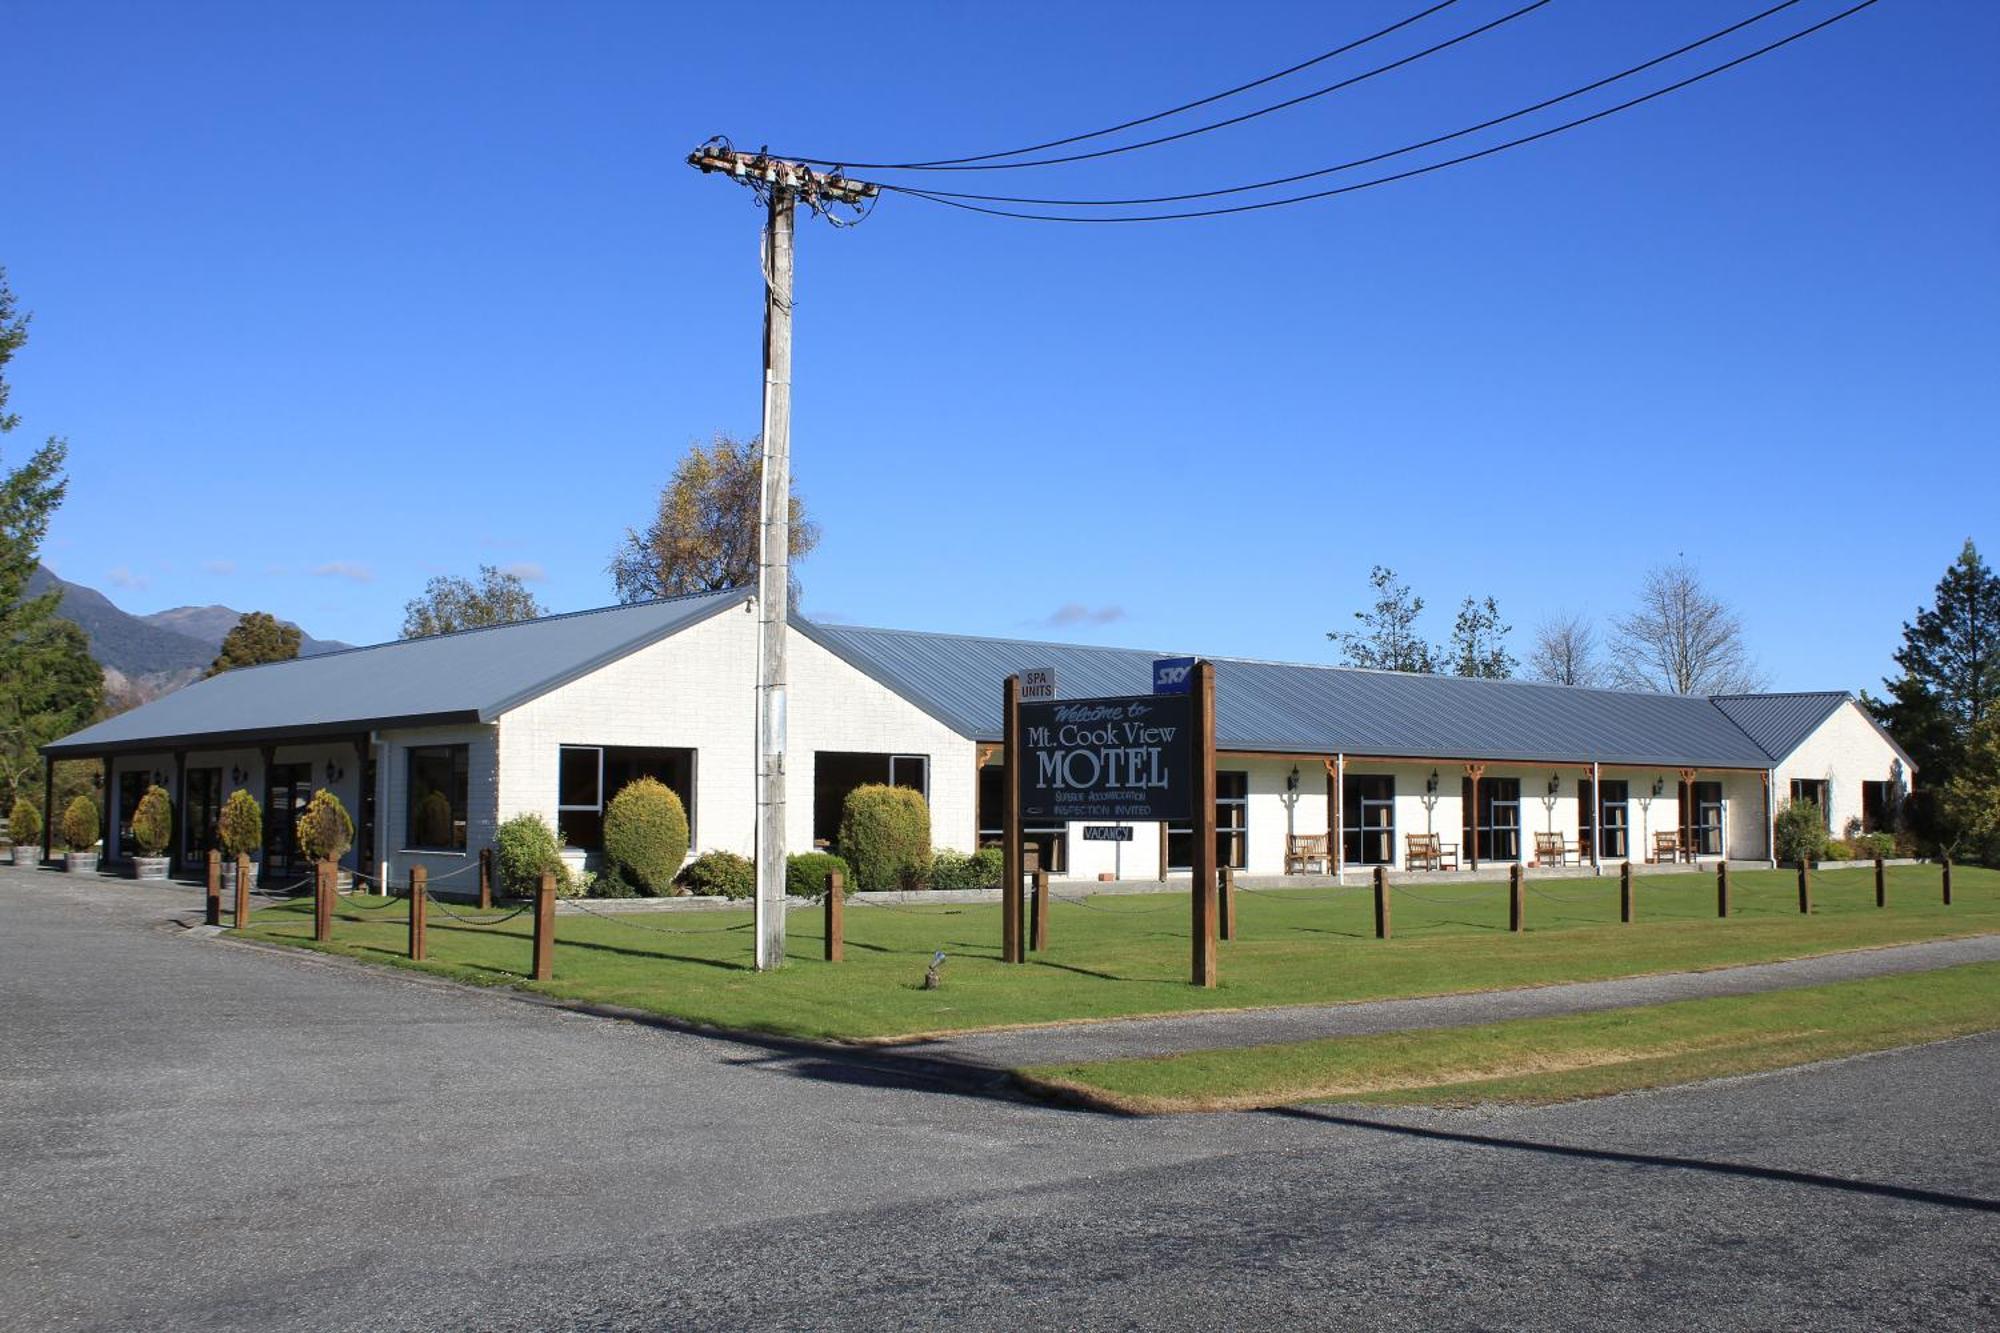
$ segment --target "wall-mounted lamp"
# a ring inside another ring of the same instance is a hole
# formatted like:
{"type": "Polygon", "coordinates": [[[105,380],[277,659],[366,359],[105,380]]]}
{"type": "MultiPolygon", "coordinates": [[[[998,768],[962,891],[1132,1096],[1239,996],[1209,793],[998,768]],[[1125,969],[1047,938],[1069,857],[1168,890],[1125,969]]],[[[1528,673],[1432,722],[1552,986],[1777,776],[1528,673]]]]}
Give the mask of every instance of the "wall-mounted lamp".
{"type": "Polygon", "coordinates": [[[344,770],[337,765],[333,760],[329,759],[326,763],[324,771],[327,783],[331,785],[340,782],[344,776],[344,770]]]}
{"type": "Polygon", "coordinates": [[[1288,793],[1297,791],[1300,783],[1300,771],[1295,764],[1291,769],[1286,780],[1286,789],[1288,793]]]}
{"type": "Polygon", "coordinates": [[[1426,794],[1435,795],[1439,789],[1439,771],[1434,769],[1426,781],[1426,794]]]}
{"type": "Polygon", "coordinates": [[[101,770],[93,770],[91,774],[91,784],[93,788],[101,790],[104,785],[104,777],[101,770]]]}
{"type": "Polygon", "coordinates": [[[1560,774],[1552,773],[1547,786],[1547,792],[1550,797],[1555,797],[1559,795],[1561,787],[1560,774]]]}
{"type": "Polygon", "coordinates": [[[1664,781],[1663,777],[1657,777],[1652,787],[1652,796],[1655,798],[1662,796],[1664,791],[1664,781]]]}
{"type": "Polygon", "coordinates": [[[248,773],[239,766],[232,766],[230,773],[231,786],[242,787],[247,781],[248,773]]]}

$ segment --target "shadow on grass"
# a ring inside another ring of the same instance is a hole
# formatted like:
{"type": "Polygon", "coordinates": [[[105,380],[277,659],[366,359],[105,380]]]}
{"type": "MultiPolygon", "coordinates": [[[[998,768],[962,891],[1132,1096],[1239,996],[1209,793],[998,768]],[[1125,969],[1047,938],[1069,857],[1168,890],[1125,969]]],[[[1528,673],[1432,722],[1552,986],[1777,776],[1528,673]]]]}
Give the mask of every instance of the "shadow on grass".
{"type": "Polygon", "coordinates": [[[1272,1108],[1264,1114],[1431,1141],[1531,1152],[1557,1157],[1690,1171],[1763,1180],[1854,1193],[1979,1212],[2000,1213],[2000,1200],[1887,1183],[1853,1179],[1820,1173],[1697,1158],[1575,1146],[1410,1125],[1302,1107],[1272,1108]]]}

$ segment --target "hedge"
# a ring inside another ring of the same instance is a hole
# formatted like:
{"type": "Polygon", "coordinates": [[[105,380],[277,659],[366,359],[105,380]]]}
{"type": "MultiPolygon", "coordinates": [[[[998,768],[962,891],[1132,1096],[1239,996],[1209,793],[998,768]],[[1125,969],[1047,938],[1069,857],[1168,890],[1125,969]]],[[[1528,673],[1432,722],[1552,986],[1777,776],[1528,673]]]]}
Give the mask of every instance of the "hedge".
{"type": "Polygon", "coordinates": [[[930,887],[935,890],[972,890],[996,888],[1001,884],[1003,873],[1003,855],[1000,848],[987,847],[968,855],[951,849],[941,849],[934,853],[929,880],[930,887]]]}
{"type": "Polygon", "coordinates": [[[606,812],[603,833],[605,874],[621,876],[636,892],[650,896],[671,893],[674,879],[687,855],[690,828],[679,796],[655,778],[643,777],[627,785],[614,796],[606,812]]]}
{"type": "Polygon", "coordinates": [[[1825,859],[1829,841],[1824,814],[1816,801],[1786,801],[1777,812],[1774,822],[1775,846],[1778,859],[1784,862],[1796,864],[1802,861],[1825,859]]]}
{"type": "Polygon", "coordinates": [[[843,894],[854,892],[853,873],[847,862],[839,856],[822,852],[792,854],[787,861],[786,889],[789,896],[807,898],[822,897],[825,891],[827,874],[837,871],[843,876],[843,894]]]}
{"type": "Polygon", "coordinates": [[[856,889],[869,891],[921,888],[929,874],[932,855],[928,806],[921,794],[910,788],[871,784],[855,788],[846,798],[837,838],[839,855],[852,867],[856,889]]]}

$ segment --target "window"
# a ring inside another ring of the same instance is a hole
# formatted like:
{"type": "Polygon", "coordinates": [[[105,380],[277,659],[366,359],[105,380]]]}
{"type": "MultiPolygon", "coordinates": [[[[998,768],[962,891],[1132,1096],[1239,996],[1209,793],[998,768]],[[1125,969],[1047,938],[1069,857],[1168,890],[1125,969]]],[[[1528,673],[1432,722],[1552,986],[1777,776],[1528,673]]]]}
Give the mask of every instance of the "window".
{"type": "Polygon", "coordinates": [[[1474,859],[1480,861],[1516,861],[1520,859],[1520,784],[1518,778],[1484,778],[1477,783],[1476,801],[1473,778],[1462,778],[1462,846],[1475,848],[1474,859]]]}
{"type": "MultiPolygon", "coordinates": [[[[979,769],[978,840],[981,847],[1004,847],[1004,811],[1007,771],[1005,764],[988,764],[979,769]]],[[[1067,828],[1063,824],[1023,827],[1023,853],[1035,852],[1038,866],[1053,873],[1067,872],[1067,828]]]]}
{"type": "Polygon", "coordinates": [[[223,783],[222,769],[215,767],[187,768],[184,778],[186,788],[181,815],[183,857],[204,862],[208,851],[219,847],[218,833],[223,783]]]}
{"type": "Polygon", "coordinates": [[[648,776],[676,792],[689,819],[691,845],[695,832],[694,750],[679,748],[624,748],[565,744],[559,748],[557,807],[558,830],[567,846],[593,852],[602,848],[604,811],[611,800],[630,783],[648,776]]]}
{"type": "Polygon", "coordinates": [[[1343,793],[1343,861],[1347,864],[1372,865],[1376,864],[1393,865],[1395,837],[1394,826],[1394,775],[1350,775],[1346,777],[1343,793]]]}
{"type": "MultiPolygon", "coordinates": [[[[1240,771],[1217,771],[1216,776],[1216,854],[1218,867],[1246,868],[1247,863],[1248,773],[1240,771]]],[[[1193,828],[1192,823],[1172,823],[1166,827],[1166,857],[1168,870],[1192,870],[1193,828]]]]}
{"type": "Polygon", "coordinates": [[[408,806],[406,832],[409,847],[436,850],[464,850],[467,844],[467,814],[469,799],[469,748],[465,745],[414,747],[408,751],[408,806]]]}
{"type": "Polygon", "coordinates": [[[1817,805],[1828,828],[1831,829],[1831,822],[1829,782],[1824,779],[1793,779],[1790,784],[1791,800],[1795,803],[1809,801],[1817,805]]]}
{"type": "Polygon", "coordinates": [[[1897,823],[1897,784],[1891,781],[1863,781],[1862,786],[1862,817],[1864,833],[1893,832],[1897,823]]]}
{"type": "Polygon", "coordinates": [[[137,856],[137,846],[132,833],[132,823],[139,801],[151,783],[148,774],[139,772],[125,771],[118,774],[118,856],[128,859],[137,856]]]}
{"type": "Polygon", "coordinates": [[[263,870],[266,877],[287,876],[302,868],[304,860],[296,846],[296,822],[308,804],[313,790],[311,765],[306,763],[273,764],[266,769],[266,795],[263,827],[265,840],[263,870]]]}
{"type": "Polygon", "coordinates": [[[1619,860],[1629,856],[1629,787],[1626,781],[1603,781],[1600,799],[1594,803],[1591,781],[1584,779],[1578,787],[1583,852],[1588,856],[1595,840],[1599,860],[1619,860]]]}
{"type": "Polygon", "coordinates": [[[1722,854],[1722,831],[1723,803],[1721,783],[1697,781],[1683,784],[1681,797],[1682,835],[1684,844],[1698,854],[1714,856],[1722,854]]]}
{"type": "Polygon", "coordinates": [[[911,788],[928,799],[928,755],[820,751],[815,753],[814,806],[814,838],[816,847],[831,847],[837,840],[838,828],[848,794],[861,785],[880,784],[911,788]]]}

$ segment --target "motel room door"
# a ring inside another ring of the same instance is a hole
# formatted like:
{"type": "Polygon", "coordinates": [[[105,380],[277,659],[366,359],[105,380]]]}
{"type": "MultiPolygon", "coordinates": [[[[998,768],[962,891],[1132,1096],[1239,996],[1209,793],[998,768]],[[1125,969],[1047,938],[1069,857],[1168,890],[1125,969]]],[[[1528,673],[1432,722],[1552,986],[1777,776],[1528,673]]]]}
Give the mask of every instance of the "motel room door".
{"type": "Polygon", "coordinates": [[[267,775],[264,826],[265,838],[263,872],[264,882],[288,881],[306,872],[306,863],[296,847],[296,823],[309,802],[313,791],[311,765],[307,763],[271,765],[267,775]]]}

